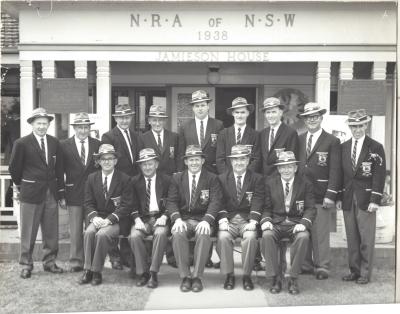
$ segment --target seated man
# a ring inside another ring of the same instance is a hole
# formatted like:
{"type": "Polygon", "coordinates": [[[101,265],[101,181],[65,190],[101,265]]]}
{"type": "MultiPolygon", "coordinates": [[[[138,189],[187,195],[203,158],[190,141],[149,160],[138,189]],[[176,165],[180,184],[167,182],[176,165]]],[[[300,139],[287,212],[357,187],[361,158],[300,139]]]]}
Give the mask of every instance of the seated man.
{"type": "Polygon", "coordinates": [[[221,198],[222,192],[216,175],[204,169],[205,156],[199,145],[190,145],[186,148],[186,152],[183,157],[188,169],[183,172],[174,174],[168,193],[167,209],[173,224],[172,229],[172,241],[174,254],[177,262],[180,276],[182,280],[180,288],[182,292],[187,292],[191,290],[194,292],[200,292],[203,288],[201,280],[211,245],[210,235],[219,209],[221,205],[221,198]],[[189,258],[189,240],[195,236],[194,261],[194,269],[192,274],[190,273],[189,258]]]}
{"type": "Polygon", "coordinates": [[[303,177],[296,174],[297,168],[294,152],[288,151],[279,153],[277,162],[275,164],[280,175],[268,178],[265,185],[265,204],[263,216],[260,223],[263,233],[261,242],[262,252],[266,261],[266,273],[267,277],[272,277],[272,286],[269,291],[274,294],[280,292],[282,288],[282,274],[278,273],[279,269],[278,260],[278,243],[283,238],[289,238],[293,243],[291,249],[293,251],[288,290],[290,294],[299,294],[297,279],[306,255],[308,246],[311,226],[316,214],[312,184],[303,177]]]}
{"type": "Polygon", "coordinates": [[[228,156],[233,169],[219,176],[224,198],[223,206],[220,214],[217,251],[221,260],[221,273],[227,276],[224,285],[224,289],[230,290],[234,288],[235,282],[234,271],[233,248],[235,238],[241,237],[243,277],[243,289],[252,291],[254,287],[251,278],[251,273],[255,259],[257,244],[257,231],[256,227],[261,217],[264,203],[264,186],[263,177],[259,174],[253,172],[247,168],[249,164],[251,151],[244,145],[234,145],[231,150],[231,155],[228,156]]]}
{"type": "Polygon", "coordinates": [[[168,240],[168,235],[169,229],[166,223],[168,218],[165,212],[164,201],[167,197],[170,181],[170,177],[162,173],[158,173],[159,157],[152,147],[140,150],[138,163],[141,169],[142,174],[135,176],[132,181],[135,194],[138,198],[138,208],[134,208],[131,215],[134,221],[129,238],[129,242],[135,258],[136,266],[136,273],[140,276],[136,286],[144,286],[147,282],[147,287],[152,288],[156,288],[158,284],[157,274],[161,265],[168,240]],[[149,265],[148,258],[149,254],[145,246],[144,238],[149,235],[153,235],[153,243],[151,255],[151,265],[149,265]]]}
{"type": "Polygon", "coordinates": [[[107,253],[117,242],[120,231],[119,223],[127,219],[131,208],[134,207],[133,200],[133,192],[130,183],[130,177],[127,175],[115,169],[118,156],[113,146],[109,144],[101,144],[98,154],[93,155],[102,169],[89,175],[85,187],[84,206],[86,213],[87,219],[90,223],[84,233],[84,273],[79,282],[81,284],[86,284],[90,282],[94,285],[98,285],[102,283],[102,271],[107,253]]]}

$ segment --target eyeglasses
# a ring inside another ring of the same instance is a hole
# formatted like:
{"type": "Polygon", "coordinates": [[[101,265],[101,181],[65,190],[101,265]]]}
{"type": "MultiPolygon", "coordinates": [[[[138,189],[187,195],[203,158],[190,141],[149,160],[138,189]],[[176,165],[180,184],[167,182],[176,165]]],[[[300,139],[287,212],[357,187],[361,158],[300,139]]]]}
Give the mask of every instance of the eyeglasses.
{"type": "Polygon", "coordinates": [[[305,119],[310,121],[314,121],[319,120],[320,116],[321,115],[312,115],[310,116],[306,116],[306,117],[305,119]]]}
{"type": "Polygon", "coordinates": [[[115,158],[100,158],[100,161],[105,162],[107,162],[115,160],[115,158]]]}

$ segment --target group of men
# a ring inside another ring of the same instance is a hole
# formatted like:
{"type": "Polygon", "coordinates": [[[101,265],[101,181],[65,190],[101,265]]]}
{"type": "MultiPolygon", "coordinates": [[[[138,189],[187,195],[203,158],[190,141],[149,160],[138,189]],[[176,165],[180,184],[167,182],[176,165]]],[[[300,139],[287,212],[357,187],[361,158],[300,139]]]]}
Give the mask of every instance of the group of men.
{"type": "Polygon", "coordinates": [[[347,122],[353,137],[341,145],[339,139],[320,128],[326,110],[315,103],[307,103],[299,117],[303,119],[308,131],[299,136],[295,130],[281,121],[285,108],[276,97],[266,98],[261,109],[269,126],[258,133],[246,123],[255,106],[242,97],[235,98],[227,112],[234,117],[234,125],[224,129],[222,122],[209,116],[209,104],[211,100],[204,90],[192,92],[191,106],[195,117],[182,126],[178,135],[165,128],[168,117],[165,107],[154,105],[149,110],[148,119],[151,129],[140,136],[129,128],[134,114],[129,105],[117,105],[113,115],[117,125],[103,136],[101,142],[89,136],[91,122],[87,113],[77,113],[71,123],[76,134],[61,143],[46,132],[53,118],[42,108],[35,109],[28,121],[32,126],[33,133],[15,141],[9,168],[14,183],[20,191],[21,217],[21,278],[30,278],[33,267],[32,254],[39,225],[43,233],[43,266],[45,271],[60,273],[64,271],[55,263],[58,247],[58,205],[69,210],[71,235],[70,272],[84,271],[79,283],[97,285],[102,283],[102,270],[108,253],[114,268],[122,268],[120,258],[125,256],[137,278],[137,286],[157,287],[159,269],[171,238],[172,248],[181,280],[181,292],[199,292],[203,290],[202,277],[212,249],[212,236],[217,237],[216,250],[220,259],[221,273],[225,276],[224,289],[235,289],[233,252],[236,238],[241,238],[242,284],[245,291],[254,289],[251,274],[259,251],[264,256],[267,276],[271,278],[270,293],[279,293],[282,289],[281,253],[283,240],[291,242],[291,264],[288,285],[289,294],[300,293],[297,279],[300,273],[313,272],[318,280],[328,279],[330,266],[329,245],[330,208],[343,208],[348,245],[350,273],[342,279],[362,284],[368,283],[371,277],[375,236],[376,213],[382,196],[386,169],[383,146],[367,136],[366,131],[371,118],[363,109],[349,112],[347,122]],[[147,246],[148,236],[152,236],[152,247],[147,246]]]}

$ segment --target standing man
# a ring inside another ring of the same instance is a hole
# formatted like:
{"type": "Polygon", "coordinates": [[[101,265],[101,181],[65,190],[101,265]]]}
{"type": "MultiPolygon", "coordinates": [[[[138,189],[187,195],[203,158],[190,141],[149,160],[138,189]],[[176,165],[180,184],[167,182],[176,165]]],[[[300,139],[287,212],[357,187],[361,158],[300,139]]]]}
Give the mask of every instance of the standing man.
{"type": "Polygon", "coordinates": [[[89,136],[90,132],[90,126],[95,122],[91,122],[87,113],[82,112],[75,114],[72,124],[74,129],[75,135],[68,139],[61,142],[61,146],[63,155],[65,179],[66,199],[66,203],[69,214],[70,234],[70,254],[69,263],[71,272],[78,272],[83,270],[84,257],[83,246],[83,227],[84,211],[83,207],[85,183],[89,174],[96,170],[93,157],[93,153],[97,152],[101,142],[89,136]]]}
{"type": "Polygon", "coordinates": [[[281,150],[292,151],[297,157],[298,149],[298,136],[296,130],[283,123],[282,120],[284,105],[281,104],[279,98],[271,97],[264,100],[262,111],[264,112],[264,116],[270,126],[263,129],[259,134],[260,147],[262,159],[261,162],[262,168],[262,172],[266,177],[277,173],[274,164],[278,158],[275,150],[281,150]]]}
{"type": "MultiPolygon", "coordinates": [[[[131,177],[140,173],[136,162],[140,148],[138,135],[134,132],[130,130],[130,127],[134,113],[129,105],[125,104],[118,104],[115,108],[115,112],[113,116],[117,124],[114,128],[102,136],[102,143],[111,144],[119,155],[118,163],[117,163],[116,168],[131,177]]],[[[133,258],[127,239],[124,238],[120,240],[121,253],[116,245],[109,253],[112,266],[113,269],[123,270],[122,269],[121,261],[125,266],[132,266],[133,258]]],[[[130,225],[122,225],[120,230],[122,235],[128,235],[130,231],[130,225]]]]}
{"type": "Polygon", "coordinates": [[[139,276],[136,286],[144,286],[147,282],[147,287],[155,289],[158,285],[158,279],[157,275],[160,268],[168,240],[169,228],[167,224],[167,216],[165,208],[165,203],[168,196],[168,190],[171,182],[171,178],[158,170],[160,156],[151,147],[140,150],[138,162],[141,168],[142,174],[135,176],[132,181],[133,187],[138,198],[138,208],[134,208],[131,216],[134,221],[129,238],[129,242],[134,253],[136,264],[136,272],[139,276]],[[151,265],[149,265],[148,259],[149,253],[144,242],[144,238],[149,235],[153,235],[153,239],[151,257],[151,265]]]}
{"type": "Polygon", "coordinates": [[[234,145],[231,150],[231,154],[226,157],[231,159],[232,170],[226,172],[218,176],[220,181],[223,193],[223,210],[220,210],[219,229],[218,236],[217,249],[221,262],[221,273],[227,277],[224,284],[224,289],[229,290],[233,290],[235,285],[233,251],[234,242],[237,237],[243,238],[241,242],[243,275],[243,288],[246,290],[253,290],[254,286],[251,279],[251,272],[253,268],[257,246],[257,225],[259,222],[262,214],[264,203],[264,183],[262,175],[255,173],[248,168],[250,161],[250,150],[244,145],[234,145]]]}
{"type": "Polygon", "coordinates": [[[102,271],[107,253],[111,248],[117,242],[120,231],[120,225],[122,221],[129,220],[128,216],[133,206],[137,206],[133,202],[133,190],[131,187],[131,180],[129,176],[115,168],[117,161],[118,155],[113,146],[108,144],[101,144],[98,153],[94,155],[102,169],[89,175],[85,186],[84,206],[87,219],[90,223],[86,229],[84,235],[84,250],[85,258],[83,275],[79,281],[79,284],[87,284],[98,285],[102,283],[102,271]]]}
{"type": "Polygon", "coordinates": [[[249,169],[255,172],[258,172],[260,157],[260,151],[258,143],[258,135],[256,131],[246,124],[248,116],[254,111],[254,104],[248,104],[246,98],[238,97],[232,101],[232,107],[227,108],[226,112],[234,117],[234,123],[231,127],[223,129],[218,137],[217,143],[216,158],[217,170],[219,174],[221,174],[232,169],[230,159],[226,157],[231,153],[231,150],[234,145],[245,145],[251,148],[251,158],[249,166],[249,169]]]}
{"type": "Polygon", "coordinates": [[[262,252],[266,261],[266,273],[267,277],[272,277],[272,285],[270,289],[271,293],[275,294],[280,292],[282,288],[282,275],[279,271],[278,259],[279,241],[283,238],[288,238],[292,243],[291,252],[292,260],[288,288],[289,294],[299,294],[299,289],[297,279],[306,255],[308,247],[310,231],[316,214],[314,201],[312,184],[303,176],[296,174],[297,168],[294,152],[288,151],[279,153],[276,165],[278,169],[279,175],[270,177],[266,180],[265,189],[265,207],[263,217],[260,222],[263,233],[261,242],[262,252]]]}
{"type": "Polygon", "coordinates": [[[188,169],[183,172],[177,173],[173,177],[168,194],[167,208],[172,224],[172,240],[175,257],[177,261],[180,276],[182,280],[180,288],[182,292],[187,292],[191,290],[194,292],[198,292],[202,291],[203,287],[201,280],[208,257],[211,244],[210,236],[221,204],[222,192],[216,175],[206,170],[203,166],[205,162],[205,156],[200,146],[194,145],[189,145],[183,158],[188,169]],[[194,269],[192,273],[190,272],[189,259],[189,239],[195,237],[194,258],[194,269]]]}
{"type": "Polygon", "coordinates": [[[299,148],[300,170],[313,185],[314,196],[315,200],[317,213],[316,218],[311,230],[311,240],[305,262],[302,267],[303,272],[315,273],[317,280],[327,279],[329,275],[330,257],[330,217],[331,213],[330,209],[335,208],[336,197],[340,188],[341,180],[341,170],[340,165],[341,161],[340,144],[340,140],[336,137],[324,131],[321,127],[323,116],[326,112],[326,109],[322,109],[317,103],[307,103],[304,108],[304,112],[298,115],[302,118],[307,129],[306,133],[302,134],[299,138],[300,147],[299,148]]]}
{"type": "Polygon", "coordinates": [[[33,267],[32,255],[39,226],[41,225],[43,244],[43,265],[44,271],[55,273],[62,273],[63,269],[57,266],[55,261],[58,253],[58,207],[57,200],[59,200],[60,206],[65,207],[62,153],[59,141],[46,133],[53,118],[42,108],[33,109],[32,115],[26,120],[32,127],[32,133],[15,141],[10,159],[9,170],[13,182],[18,188],[19,194],[21,221],[21,241],[19,262],[22,266],[20,277],[24,279],[30,278],[33,267]]]}
{"type": "Polygon", "coordinates": [[[342,157],[343,187],[342,204],[339,203],[343,210],[344,219],[347,238],[350,273],[342,278],[345,281],[354,281],[358,284],[367,284],[371,279],[375,241],[376,219],[376,212],[379,207],[383,192],[386,172],[385,153],[382,145],[365,134],[371,118],[367,113],[365,109],[359,109],[354,111],[349,112],[347,122],[352,134],[352,138],[342,144],[342,157]]]}

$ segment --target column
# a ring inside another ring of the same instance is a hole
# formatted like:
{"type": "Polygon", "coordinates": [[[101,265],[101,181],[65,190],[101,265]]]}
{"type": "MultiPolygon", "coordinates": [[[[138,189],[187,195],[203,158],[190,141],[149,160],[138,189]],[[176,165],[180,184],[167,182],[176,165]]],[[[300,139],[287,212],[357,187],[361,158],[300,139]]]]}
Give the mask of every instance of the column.
{"type": "Polygon", "coordinates": [[[80,79],[87,79],[87,61],[83,60],[78,60],[80,61],[75,61],[75,78],[80,79]]]}
{"type": "Polygon", "coordinates": [[[34,76],[34,72],[33,61],[29,60],[21,60],[20,63],[20,112],[21,122],[20,124],[21,136],[24,136],[30,133],[32,130],[29,124],[26,122],[35,107],[36,83],[34,76]]]}
{"type": "Polygon", "coordinates": [[[96,91],[97,105],[96,103],[97,110],[97,114],[99,118],[99,128],[100,136],[106,132],[110,130],[111,124],[111,87],[110,70],[110,66],[109,61],[102,60],[96,62],[97,70],[96,91]]]}
{"type": "Polygon", "coordinates": [[[373,80],[386,80],[386,62],[374,62],[373,65],[372,70],[372,74],[371,76],[373,80]]]}
{"type": "Polygon", "coordinates": [[[353,78],[353,62],[341,62],[340,64],[340,68],[339,79],[342,80],[352,80],[353,78]]]}
{"type": "Polygon", "coordinates": [[[330,109],[330,72],[331,62],[318,62],[318,66],[316,76],[316,84],[315,97],[316,101],[321,107],[326,109],[329,115],[330,109]]]}
{"type": "Polygon", "coordinates": [[[42,63],[42,78],[45,79],[52,79],[56,78],[56,72],[55,61],[53,60],[43,60],[42,63]]]}

